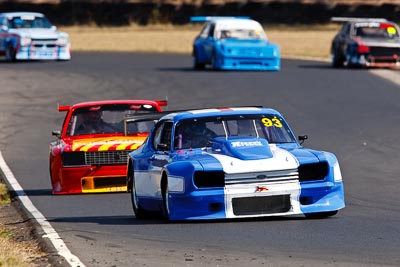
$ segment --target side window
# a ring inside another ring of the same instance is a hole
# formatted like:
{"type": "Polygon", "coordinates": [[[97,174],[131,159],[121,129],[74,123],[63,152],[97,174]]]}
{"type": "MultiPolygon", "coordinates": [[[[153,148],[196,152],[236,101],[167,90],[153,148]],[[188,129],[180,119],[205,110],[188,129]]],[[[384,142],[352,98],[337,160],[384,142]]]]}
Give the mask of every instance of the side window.
{"type": "Polygon", "coordinates": [[[202,30],[200,34],[200,37],[203,38],[207,38],[209,32],[210,26],[210,24],[206,24],[202,30]]]}
{"type": "Polygon", "coordinates": [[[156,130],[155,129],[155,133],[153,141],[153,148],[156,150],[161,150],[163,151],[170,150],[171,144],[171,135],[173,122],[167,121],[158,126],[156,130]]]}
{"type": "Polygon", "coordinates": [[[352,28],[350,23],[347,23],[344,27],[343,32],[344,36],[348,36],[354,33],[351,32],[351,30],[352,28]]]}
{"type": "Polygon", "coordinates": [[[153,149],[157,150],[157,145],[160,144],[161,140],[162,129],[163,129],[164,124],[159,124],[155,130],[153,139],[152,141],[153,149]]]}
{"type": "Polygon", "coordinates": [[[340,31],[339,30],[339,35],[345,36],[349,34],[350,25],[349,23],[345,23],[342,27],[340,31]]]}
{"type": "Polygon", "coordinates": [[[214,37],[215,25],[216,24],[211,24],[208,36],[210,37],[214,37]]]}
{"type": "Polygon", "coordinates": [[[13,28],[13,24],[12,20],[7,20],[7,24],[8,28],[13,28]]]}

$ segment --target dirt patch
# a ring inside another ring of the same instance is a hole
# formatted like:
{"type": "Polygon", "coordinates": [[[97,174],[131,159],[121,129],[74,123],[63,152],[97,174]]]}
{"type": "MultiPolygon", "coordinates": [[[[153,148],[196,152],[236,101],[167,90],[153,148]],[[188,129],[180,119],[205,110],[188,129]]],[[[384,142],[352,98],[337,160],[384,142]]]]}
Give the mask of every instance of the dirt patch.
{"type": "Polygon", "coordinates": [[[42,267],[55,266],[56,260],[53,255],[46,252],[46,249],[40,241],[37,235],[35,226],[31,219],[27,218],[22,211],[18,201],[14,200],[9,204],[4,204],[0,205],[0,266],[9,267],[7,266],[18,267],[28,266],[33,267],[42,267]]]}

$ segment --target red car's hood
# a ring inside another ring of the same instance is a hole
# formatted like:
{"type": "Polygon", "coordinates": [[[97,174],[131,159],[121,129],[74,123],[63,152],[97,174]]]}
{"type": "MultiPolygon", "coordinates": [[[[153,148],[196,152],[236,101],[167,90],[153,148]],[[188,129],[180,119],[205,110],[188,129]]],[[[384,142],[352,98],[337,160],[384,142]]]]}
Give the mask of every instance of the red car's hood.
{"type": "Polygon", "coordinates": [[[101,137],[95,138],[79,139],[73,140],[69,143],[71,151],[84,151],[82,152],[91,151],[99,151],[122,150],[134,150],[138,148],[143,143],[147,136],[116,136],[112,137],[101,137]]]}

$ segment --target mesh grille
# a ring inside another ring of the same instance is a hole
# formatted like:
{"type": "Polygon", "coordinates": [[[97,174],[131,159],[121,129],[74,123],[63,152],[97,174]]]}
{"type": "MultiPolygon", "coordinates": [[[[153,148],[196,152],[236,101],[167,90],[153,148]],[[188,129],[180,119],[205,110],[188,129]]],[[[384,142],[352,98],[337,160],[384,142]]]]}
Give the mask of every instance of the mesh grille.
{"type": "Polygon", "coordinates": [[[277,195],[279,196],[255,197],[233,198],[232,201],[233,213],[236,215],[258,215],[276,213],[281,213],[288,212],[291,207],[290,199],[290,195],[277,195]]]}
{"type": "Polygon", "coordinates": [[[41,42],[39,43],[48,42],[55,42],[58,40],[56,39],[32,39],[32,42],[37,43],[41,42]]]}
{"type": "Polygon", "coordinates": [[[133,151],[131,150],[119,150],[115,151],[111,151],[91,152],[86,152],[85,155],[85,161],[86,165],[111,165],[126,164],[127,162],[128,154],[133,151]]]}
{"type": "Polygon", "coordinates": [[[299,180],[299,175],[297,169],[291,169],[289,170],[281,170],[277,171],[259,172],[245,173],[229,174],[225,174],[225,185],[242,184],[256,183],[265,182],[278,182],[294,180],[299,180]]]}

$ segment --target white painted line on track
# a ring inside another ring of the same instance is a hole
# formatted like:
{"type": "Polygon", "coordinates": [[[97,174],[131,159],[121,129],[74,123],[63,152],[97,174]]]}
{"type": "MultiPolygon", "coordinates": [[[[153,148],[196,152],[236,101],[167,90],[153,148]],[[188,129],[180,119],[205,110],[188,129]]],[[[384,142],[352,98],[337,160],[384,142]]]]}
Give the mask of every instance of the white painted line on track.
{"type": "Polygon", "coordinates": [[[385,79],[390,81],[396,84],[396,85],[400,85],[400,74],[398,70],[396,71],[397,70],[379,69],[374,69],[369,71],[371,72],[371,73],[385,79]]]}
{"type": "Polygon", "coordinates": [[[77,256],[73,255],[67,247],[64,242],[55,230],[50,224],[40,211],[35,207],[29,198],[25,193],[5,161],[0,150],[0,168],[4,174],[5,177],[12,188],[16,192],[17,196],[26,209],[36,220],[44,232],[43,238],[48,238],[57,251],[57,254],[65,258],[65,259],[70,266],[77,267],[86,267],[80,260],[77,256]]]}

